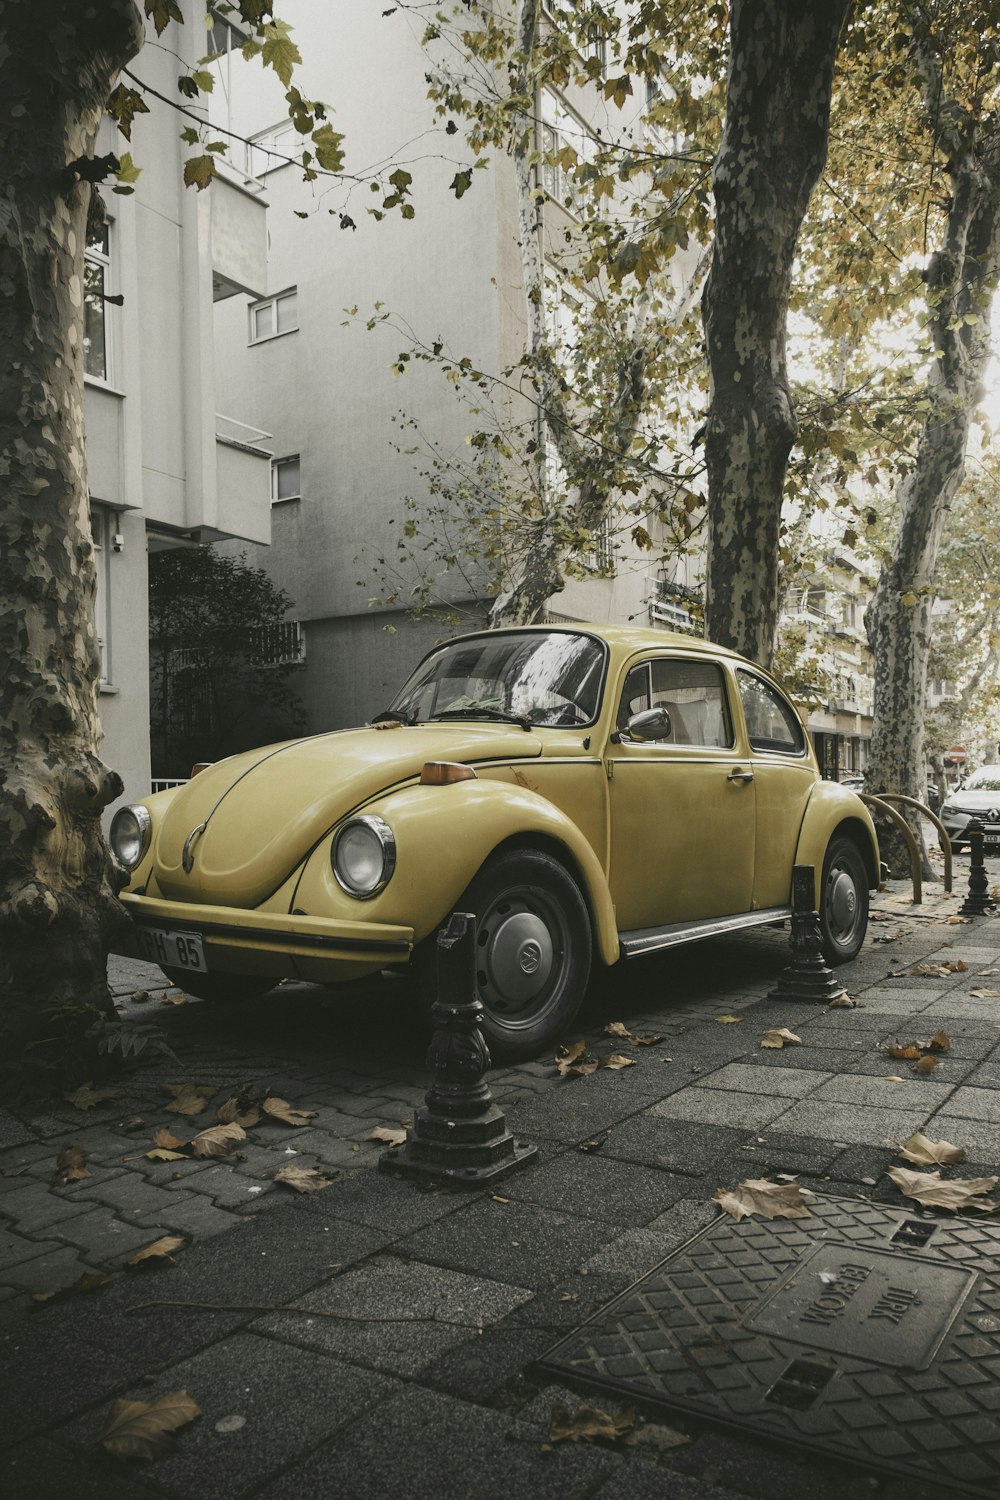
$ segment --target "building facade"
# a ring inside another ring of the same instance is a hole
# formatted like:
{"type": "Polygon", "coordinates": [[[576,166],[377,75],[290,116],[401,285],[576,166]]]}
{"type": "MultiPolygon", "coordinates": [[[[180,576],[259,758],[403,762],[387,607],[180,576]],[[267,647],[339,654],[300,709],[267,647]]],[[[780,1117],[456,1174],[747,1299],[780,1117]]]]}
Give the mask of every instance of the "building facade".
{"type": "MultiPolygon", "coordinates": [[[[104,760],[123,776],[127,801],[146,795],[158,768],[150,763],[147,551],[233,537],[266,544],[270,533],[270,458],[263,435],[219,404],[214,338],[215,309],[232,296],[261,295],[266,287],[266,208],[261,192],[234,178],[218,180],[203,194],[183,186],[183,161],[190,150],[178,139],[184,120],[150,94],[150,114],[135,117],[129,149],[141,172],[132,195],[120,195],[105,187],[106,223],[89,238],[86,259],[85,316],[85,408],[91,512],[98,567],[97,613],[102,656],[100,694],[104,760]]],[[[170,24],[157,45],[144,47],[131,71],[160,95],[180,100],[176,81],[206,50],[202,5],[184,0],[185,25],[170,24]]],[[[99,154],[127,149],[111,120],[103,122],[99,154]]]]}

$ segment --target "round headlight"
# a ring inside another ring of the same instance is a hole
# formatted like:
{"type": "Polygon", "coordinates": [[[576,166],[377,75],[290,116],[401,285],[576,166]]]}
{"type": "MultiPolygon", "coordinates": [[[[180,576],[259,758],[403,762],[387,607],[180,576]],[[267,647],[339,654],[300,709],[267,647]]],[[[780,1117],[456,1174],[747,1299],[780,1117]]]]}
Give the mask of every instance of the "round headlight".
{"type": "Polygon", "coordinates": [[[346,823],[334,837],[331,854],[333,872],[338,882],[346,892],[357,899],[368,899],[383,889],[392,875],[395,864],[395,843],[390,827],[380,818],[373,815],[365,815],[346,823]]]}
{"type": "Polygon", "coordinates": [[[119,862],[130,872],[138,866],[148,850],[151,836],[151,818],[144,805],[132,805],[118,810],[113,818],[110,829],[110,845],[119,862]]]}

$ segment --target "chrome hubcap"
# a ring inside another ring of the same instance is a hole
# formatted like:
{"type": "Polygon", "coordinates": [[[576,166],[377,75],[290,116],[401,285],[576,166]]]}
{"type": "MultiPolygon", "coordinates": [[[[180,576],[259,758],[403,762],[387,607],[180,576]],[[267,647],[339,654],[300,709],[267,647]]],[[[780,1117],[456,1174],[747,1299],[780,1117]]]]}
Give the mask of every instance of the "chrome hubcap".
{"type": "Polygon", "coordinates": [[[829,925],[834,936],[841,940],[849,939],[854,932],[858,915],[858,896],[854,881],[850,874],[842,869],[835,869],[830,872],[828,888],[828,917],[829,925]]]}
{"type": "Polygon", "coordinates": [[[487,1010],[507,1025],[522,1026],[531,1024],[546,1010],[557,989],[567,942],[558,911],[550,911],[542,894],[533,892],[507,892],[495,900],[481,916],[478,926],[477,982],[481,1001],[487,1010]]]}

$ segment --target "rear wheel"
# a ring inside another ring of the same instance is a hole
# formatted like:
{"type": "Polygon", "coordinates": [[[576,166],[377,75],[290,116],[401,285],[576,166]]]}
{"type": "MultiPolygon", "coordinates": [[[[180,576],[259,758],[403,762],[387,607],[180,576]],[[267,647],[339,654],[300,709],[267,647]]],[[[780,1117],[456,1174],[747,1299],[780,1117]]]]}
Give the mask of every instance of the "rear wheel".
{"type": "Polygon", "coordinates": [[[494,1060],[511,1061],[533,1058],[553,1044],[573,1020],[582,1001],[590,973],[592,944],[589,910],[575,881],[559,861],[540,851],[519,849],[494,857],[481,870],[455,907],[476,914],[477,991],[484,1010],[482,1029],[494,1060]]]}
{"type": "Polygon", "coordinates": [[[867,928],[869,905],[868,876],[863,858],[854,841],[841,835],[830,841],[824,862],[820,894],[820,921],[824,956],[828,963],[836,965],[852,960],[861,949],[867,928]]]}
{"type": "Polygon", "coordinates": [[[280,981],[271,977],[216,973],[193,974],[187,970],[164,967],[163,971],[170,982],[187,993],[201,999],[219,1004],[234,1005],[256,998],[277,985],[280,981]]]}

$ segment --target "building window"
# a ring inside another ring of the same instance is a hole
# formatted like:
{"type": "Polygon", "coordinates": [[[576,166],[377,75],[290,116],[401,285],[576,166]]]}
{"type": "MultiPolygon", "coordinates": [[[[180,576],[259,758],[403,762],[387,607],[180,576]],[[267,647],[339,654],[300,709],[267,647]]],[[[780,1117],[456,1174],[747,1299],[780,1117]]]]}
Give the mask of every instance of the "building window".
{"type": "Polygon", "coordinates": [[[593,160],[596,147],[594,140],[577,117],[569,113],[558,98],[547,90],[543,90],[541,102],[541,120],[538,127],[538,147],[542,156],[541,169],[541,185],[548,196],[571,210],[575,203],[577,192],[573,164],[585,164],[593,160]]]}
{"type": "Polygon", "coordinates": [[[288,119],[269,129],[254,136],[246,144],[246,166],[248,175],[255,178],[261,177],[272,171],[289,164],[290,159],[294,159],[301,149],[302,138],[296,130],[292,121],[288,119]]]}
{"type": "Polygon", "coordinates": [[[298,329],[297,300],[297,289],[293,287],[262,301],[252,304],[250,308],[250,343],[257,343],[298,329]]]}
{"type": "Polygon", "coordinates": [[[87,377],[107,383],[112,382],[112,328],[108,301],[111,265],[110,256],[110,226],[106,224],[88,237],[85,254],[84,273],[84,369],[87,377]]]}
{"type": "Polygon", "coordinates": [[[110,626],[110,583],[109,572],[111,548],[109,544],[111,528],[109,511],[104,505],[92,504],[90,510],[92,537],[95,553],[96,586],[95,603],[95,624],[100,655],[100,682],[103,687],[111,683],[110,626]]]}
{"type": "Polygon", "coordinates": [[[211,57],[228,56],[234,51],[238,51],[248,39],[248,32],[243,30],[214,6],[209,6],[208,53],[211,57]]]}
{"type": "Polygon", "coordinates": [[[271,467],[272,495],[272,504],[301,498],[300,469],[300,458],[298,454],[272,460],[271,467]]]}

